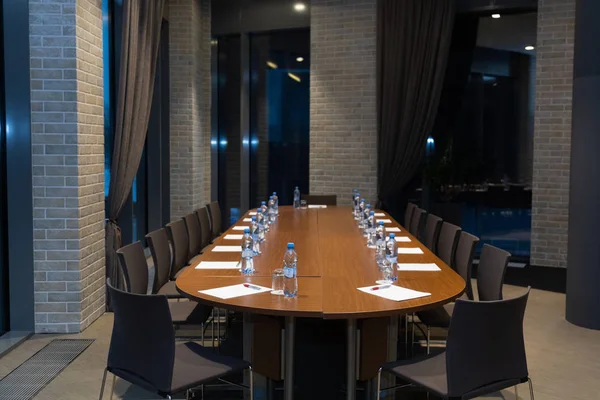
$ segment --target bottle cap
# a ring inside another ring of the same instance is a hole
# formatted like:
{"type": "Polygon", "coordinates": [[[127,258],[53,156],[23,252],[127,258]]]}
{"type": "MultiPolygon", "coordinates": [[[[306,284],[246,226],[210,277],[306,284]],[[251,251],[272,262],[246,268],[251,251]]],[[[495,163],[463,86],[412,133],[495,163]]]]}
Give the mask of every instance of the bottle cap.
{"type": "Polygon", "coordinates": [[[250,229],[249,228],[245,228],[244,231],[244,233],[250,233],[250,229]]]}
{"type": "Polygon", "coordinates": [[[296,186],[295,189],[298,190],[298,186],[296,186]]]}
{"type": "Polygon", "coordinates": [[[261,204],[262,205],[266,205],[266,201],[262,201],[261,204]]]}
{"type": "Polygon", "coordinates": [[[271,196],[270,195],[269,200],[272,200],[273,198],[273,196],[271,196]]]}
{"type": "MultiPolygon", "coordinates": [[[[256,221],[256,219],[257,221],[256,216],[252,216],[251,220],[254,221],[256,221]]],[[[381,222],[383,222],[382,220],[381,222]]]]}
{"type": "Polygon", "coordinates": [[[372,206],[369,204],[367,204],[366,207],[369,208],[372,206]]]}
{"type": "Polygon", "coordinates": [[[294,243],[291,243],[291,242],[287,244],[287,248],[290,249],[294,249],[294,243]]]}
{"type": "Polygon", "coordinates": [[[363,198],[361,198],[360,201],[363,202],[366,200],[363,198]]]}
{"type": "Polygon", "coordinates": [[[374,211],[370,211],[370,215],[374,215],[376,213],[374,211]]]}
{"type": "Polygon", "coordinates": [[[379,225],[384,225],[384,221],[381,220],[377,223],[379,223],[379,225]]]}
{"type": "Polygon", "coordinates": [[[276,192],[273,192],[273,196],[276,196],[276,192]]]}
{"type": "Polygon", "coordinates": [[[389,236],[392,240],[393,239],[395,238],[395,233],[390,233],[389,236]]]}

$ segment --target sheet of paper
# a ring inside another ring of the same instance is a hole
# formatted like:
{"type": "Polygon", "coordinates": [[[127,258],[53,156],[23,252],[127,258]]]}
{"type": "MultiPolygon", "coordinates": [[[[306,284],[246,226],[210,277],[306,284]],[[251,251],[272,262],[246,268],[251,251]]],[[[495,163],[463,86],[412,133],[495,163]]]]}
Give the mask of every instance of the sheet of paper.
{"type": "Polygon", "coordinates": [[[400,228],[396,227],[386,227],[386,232],[389,233],[401,232],[400,228]]]}
{"type": "Polygon", "coordinates": [[[405,248],[401,247],[399,248],[398,249],[398,254],[423,254],[423,251],[419,248],[418,247],[414,248],[405,248]]]}
{"type": "Polygon", "coordinates": [[[242,239],[244,235],[242,234],[228,234],[224,236],[225,241],[226,240],[240,240],[242,239]]]}
{"type": "Polygon", "coordinates": [[[232,230],[237,231],[244,231],[247,227],[248,229],[251,227],[247,226],[234,226],[232,229],[232,230]]]}
{"type": "Polygon", "coordinates": [[[388,224],[392,223],[392,220],[390,219],[379,219],[378,218],[377,223],[382,222],[384,222],[384,224],[388,224]]]}
{"type": "Polygon", "coordinates": [[[239,245],[235,246],[216,246],[211,250],[214,252],[241,252],[241,246],[239,245]]]}
{"type": "Polygon", "coordinates": [[[357,289],[363,292],[387,299],[395,301],[402,301],[414,299],[431,295],[431,293],[417,291],[393,285],[376,285],[357,289]],[[380,288],[377,291],[372,289],[376,287],[380,288]]]}
{"type": "Polygon", "coordinates": [[[250,218],[245,218],[244,217],[243,222],[250,222],[253,220],[250,218]]]}
{"type": "Polygon", "coordinates": [[[258,213],[256,212],[249,212],[248,215],[253,216],[254,216],[258,213]]]}
{"type": "Polygon", "coordinates": [[[239,270],[239,263],[234,261],[233,262],[225,261],[202,261],[194,268],[197,269],[235,269],[239,270]]]}
{"type": "Polygon", "coordinates": [[[308,205],[309,210],[311,208],[327,208],[327,205],[308,205]]]}
{"type": "Polygon", "coordinates": [[[441,271],[441,269],[434,263],[398,263],[396,268],[400,271],[441,271]]]}
{"type": "Polygon", "coordinates": [[[373,215],[375,215],[375,217],[384,217],[385,215],[385,213],[377,212],[373,215]]]}
{"type": "Polygon", "coordinates": [[[228,286],[199,291],[197,292],[204,294],[223,299],[227,299],[244,296],[268,292],[269,292],[273,289],[251,284],[248,287],[243,284],[234,285],[228,286]]]}
{"type": "Polygon", "coordinates": [[[395,239],[396,242],[411,242],[411,239],[409,237],[403,236],[396,236],[395,239]]]}

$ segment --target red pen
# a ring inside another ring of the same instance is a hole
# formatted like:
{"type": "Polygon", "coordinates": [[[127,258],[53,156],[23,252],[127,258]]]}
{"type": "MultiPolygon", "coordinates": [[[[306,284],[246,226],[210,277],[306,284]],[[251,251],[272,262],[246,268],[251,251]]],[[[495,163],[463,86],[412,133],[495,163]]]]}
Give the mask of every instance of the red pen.
{"type": "Polygon", "coordinates": [[[243,283],[244,287],[249,288],[256,290],[261,290],[261,288],[257,286],[246,283],[243,283]]]}
{"type": "Polygon", "coordinates": [[[388,285],[384,286],[377,286],[370,289],[373,291],[382,289],[386,289],[390,287],[392,285],[388,285]]]}

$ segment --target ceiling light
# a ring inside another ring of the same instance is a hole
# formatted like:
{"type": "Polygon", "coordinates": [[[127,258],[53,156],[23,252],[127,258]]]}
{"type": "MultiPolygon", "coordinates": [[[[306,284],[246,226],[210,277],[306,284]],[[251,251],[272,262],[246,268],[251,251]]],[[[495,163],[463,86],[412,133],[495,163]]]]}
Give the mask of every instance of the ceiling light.
{"type": "Polygon", "coordinates": [[[294,7],[295,11],[300,12],[302,12],[306,10],[306,5],[304,3],[300,2],[296,3],[295,2],[294,7]]]}
{"type": "Polygon", "coordinates": [[[271,61],[267,61],[266,65],[273,69],[277,69],[278,67],[278,65],[271,61]]]}
{"type": "Polygon", "coordinates": [[[301,82],[300,76],[299,78],[297,75],[290,73],[288,73],[288,76],[292,79],[298,82],[301,82]]]}
{"type": "Polygon", "coordinates": [[[526,46],[525,45],[525,50],[529,51],[533,51],[535,48],[534,46],[530,45],[526,46]]]}
{"type": "Polygon", "coordinates": [[[490,16],[494,19],[498,19],[501,18],[501,15],[497,13],[493,14],[490,16]]]}
{"type": "Polygon", "coordinates": [[[296,61],[300,63],[304,61],[304,58],[302,57],[298,57],[297,56],[296,61]]]}

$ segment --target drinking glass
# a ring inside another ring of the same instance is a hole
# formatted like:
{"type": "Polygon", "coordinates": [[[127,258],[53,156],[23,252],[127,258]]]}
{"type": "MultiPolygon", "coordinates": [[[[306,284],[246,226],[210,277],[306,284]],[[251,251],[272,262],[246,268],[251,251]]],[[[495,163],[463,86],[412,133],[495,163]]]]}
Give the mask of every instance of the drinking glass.
{"type": "Polygon", "coordinates": [[[307,201],[305,200],[301,200],[300,203],[300,208],[303,209],[307,209],[307,201]]]}
{"type": "Polygon", "coordinates": [[[283,289],[284,283],[283,281],[284,277],[284,273],[283,269],[279,268],[273,271],[272,276],[272,289],[271,293],[275,295],[283,295],[283,289]]]}
{"type": "Polygon", "coordinates": [[[384,259],[379,265],[379,269],[381,273],[381,279],[377,280],[375,284],[392,284],[394,276],[393,265],[395,265],[388,260],[384,259]]]}

